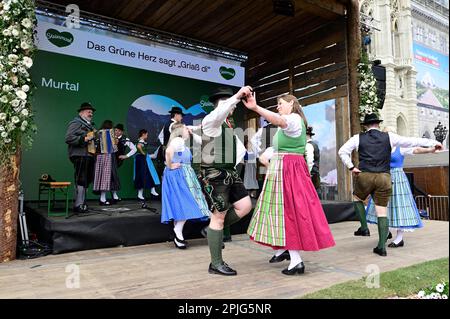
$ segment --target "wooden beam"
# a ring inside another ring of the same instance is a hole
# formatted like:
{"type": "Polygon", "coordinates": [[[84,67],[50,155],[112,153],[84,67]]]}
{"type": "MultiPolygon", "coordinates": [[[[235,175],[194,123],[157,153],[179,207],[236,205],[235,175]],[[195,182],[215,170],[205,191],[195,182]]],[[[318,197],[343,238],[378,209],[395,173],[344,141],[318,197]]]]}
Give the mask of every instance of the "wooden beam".
{"type": "Polygon", "coordinates": [[[353,135],[360,133],[359,105],[359,98],[358,80],[357,67],[360,60],[361,44],[361,35],[359,19],[359,0],[351,0],[348,7],[347,41],[348,70],[349,78],[349,95],[350,111],[351,133],[353,135]]]}
{"type": "Polygon", "coordinates": [[[315,6],[321,9],[326,10],[333,13],[337,15],[344,16],[346,12],[346,8],[345,5],[334,0],[302,0],[298,2],[302,3],[300,4],[308,4],[312,6],[315,6]]]}
{"type": "Polygon", "coordinates": [[[333,11],[339,11],[337,7],[333,7],[325,3],[329,0],[324,1],[320,0],[297,0],[297,4],[301,9],[310,13],[313,15],[329,20],[333,20],[344,15],[333,11]]]}
{"type": "MultiPolygon", "coordinates": [[[[304,98],[298,98],[299,102],[303,106],[309,105],[321,102],[333,99],[340,97],[344,97],[348,95],[348,90],[347,85],[343,85],[335,89],[312,96],[304,98]]],[[[298,93],[294,95],[298,96],[298,93]]]]}

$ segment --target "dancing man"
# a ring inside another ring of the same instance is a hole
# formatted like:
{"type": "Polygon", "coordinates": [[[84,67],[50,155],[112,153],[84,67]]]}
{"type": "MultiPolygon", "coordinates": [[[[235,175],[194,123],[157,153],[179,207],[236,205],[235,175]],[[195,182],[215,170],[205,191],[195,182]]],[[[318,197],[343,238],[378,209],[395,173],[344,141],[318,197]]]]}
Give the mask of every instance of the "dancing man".
{"type": "Polygon", "coordinates": [[[223,261],[222,256],[223,228],[233,224],[249,213],[252,207],[250,198],[235,168],[245,155],[245,148],[241,141],[235,135],[231,123],[226,119],[230,113],[242,99],[251,95],[251,87],[242,87],[234,96],[231,89],[220,89],[213,94],[209,98],[216,108],[202,120],[202,130],[201,163],[200,173],[207,200],[211,207],[212,212],[209,226],[207,230],[207,236],[211,257],[211,262],[209,266],[209,273],[224,275],[237,275],[236,271],[223,261]]]}
{"type": "Polygon", "coordinates": [[[348,140],[340,149],[338,153],[342,161],[355,176],[355,182],[353,194],[353,200],[355,211],[360,221],[361,227],[353,234],[356,236],[370,236],[365,214],[365,210],[363,202],[370,194],[374,202],[377,219],[379,238],[378,246],[373,249],[373,252],[381,256],[387,256],[385,245],[388,235],[387,206],[392,190],[390,171],[391,153],[392,148],[397,147],[402,147],[406,148],[423,146],[428,147],[435,147],[436,150],[442,149],[442,144],[436,141],[430,139],[407,137],[400,136],[390,132],[381,132],[379,124],[382,122],[375,113],[366,115],[362,124],[367,128],[366,132],[355,135],[348,140]],[[351,152],[356,149],[358,151],[359,159],[359,164],[356,168],[351,159],[351,152]]]}

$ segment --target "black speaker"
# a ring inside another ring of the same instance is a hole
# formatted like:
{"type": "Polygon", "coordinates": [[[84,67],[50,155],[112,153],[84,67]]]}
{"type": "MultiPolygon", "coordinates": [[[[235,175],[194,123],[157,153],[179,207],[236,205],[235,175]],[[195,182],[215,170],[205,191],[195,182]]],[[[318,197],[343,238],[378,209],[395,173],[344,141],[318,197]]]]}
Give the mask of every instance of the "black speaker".
{"type": "Polygon", "coordinates": [[[372,67],[372,71],[376,80],[377,92],[377,96],[380,103],[379,105],[379,109],[382,109],[384,105],[385,98],[386,92],[386,71],[385,67],[380,64],[382,62],[379,60],[375,60],[373,63],[372,67]]]}

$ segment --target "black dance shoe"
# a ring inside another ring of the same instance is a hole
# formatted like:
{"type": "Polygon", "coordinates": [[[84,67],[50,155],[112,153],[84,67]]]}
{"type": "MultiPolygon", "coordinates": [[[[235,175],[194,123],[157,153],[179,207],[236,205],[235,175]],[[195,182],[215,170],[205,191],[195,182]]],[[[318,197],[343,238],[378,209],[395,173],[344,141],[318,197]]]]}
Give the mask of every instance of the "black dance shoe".
{"type": "Polygon", "coordinates": [[[282,270],[282,274],[288,275],[303,274],[305,270],[305,267],[303,262],[298,263],[296,266],[289,270],[290,269],[286,268],[282,270]]]}
{"type": "Polygon", "coordinates": [[[285,260],[290,260],[290,256],[288,251],[286,249],[281,255],[277,256],[274,255],[269,261],[269,263],[276,263],[281,262],[285,260]]]}
{"type": "Polygon", "coordinates": [[[114,204],[116,204],[122,201],[122,199],[120,198],[116,199],[112,198],[114,199],[111,199],[111,203],[114,204]]]}
{"type": "Polygon", "coordinates": [[[89,212],[88,211],[88,210],[86,205],[80,205],[76,207],[73,207],[72,211],[77,214],[81,214],[89,212]]]}
{"type": "Polygon", "coordinates": [[[387,253],[385,249],[380,249],[377,247],[376,246],[373,250],[373,252],[381,256],[387,256],[387,253]]]}
{"type": "Polygon", "coordinates": [[[210,263],[208,271],[211,274],[218,274],[222,275],[229,276],[237,275],[237,272],[230,267],[224,262],[222,264],[217,267],[214,266],[210,263]]]}
{"type": "Polygon", "coordinates": [[[187,248],[186,244],[181,242],[182,241],[178,241],[177,237],[175,237],[174,240],[175,247],[179,249],[185,249],[187,248]]]}
{"type": "Polygon", "coordinates": [[[368,228],[364,230],[361,229],[361,226],[355,233],[354,231],[354,236],[370,236],[370,232],[368,228]]]}
{"type": "Polygon", "coordinates": [[[392,237],[393,237],[391,232],[390,231],[387,237],[386,242],[388,239],[392,239],[392,237]]]}
{"type": "Polygon", "coordinates": [[[223,242],[231,242],[232,241],[232,237],[231,236],[227,236],[225,237],[224,235],[223,242]]]}
{"type": "Polygon", "coordinates": [[[404,245],[404,241],[402,240],[397,244],[393,242],[391,242],[388,246],[388,247],[393,248],[403,247],[404,245]]]}
{"type": "Polygon", "coordinates": [[[106,201],[104,202],[100,200],[99,203],[100,206],[109,206],[112,204],[108,201],[106,201]]]}

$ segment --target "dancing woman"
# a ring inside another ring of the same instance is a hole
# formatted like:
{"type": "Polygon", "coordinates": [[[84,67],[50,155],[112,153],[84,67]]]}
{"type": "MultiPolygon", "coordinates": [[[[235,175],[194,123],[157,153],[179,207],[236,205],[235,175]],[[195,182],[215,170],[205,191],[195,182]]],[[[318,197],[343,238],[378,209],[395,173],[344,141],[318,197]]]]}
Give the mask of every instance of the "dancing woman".
{"type": "MultiPolygon", "coordinates": [[[[395,147],[391,153],[390,172],[392,183],[392,194],[389,200],[387,207],[388,227],[397,229],[397,237],[387,246],[393,248],[404,247],[403,232],[413,232],[417,228],[424,227],[417,207],[406,175],[403,169],[404,156],[407,155],[431,153],[437,152],[435,147],[427,148],[420,147],[412,148],[405,148],[395,147]]],[[[366,210],[367,218],[367,222],[377,225],[377,217],[375,209],[375,204],[371,198],[366,210]]],[[[386,132],[390,131],[395,133],[393,129],[389,128],[384,130],[386,132]]]]}
{"type": "Polygon", "coordinates": [[[262,192],[258,200],[247,232],[251,239],[261,244],[270,246],[277,251],[269,262],[279,262],[290,258],[290,265],[281,272],[286,275],[304,274],[305,267],[300,254],[300,250],[309,251],[315,251],[334,246],[335,243],[319,199],[310,177],[304,156],[305,150],[307,120],[296,97],[291,95],[286,95],[278,98],[278,114],[267,110],[257,105],[254,95],[246,98],[243,102],[247,108],[257,113],[279,128],[273,140],[274,155],[270,162],[262,192]]]}
{"type": "Polygon", "coordinates": [[[202,190],[196,175],[191,165],[192,155],[185,142],[189,139],[191,131],[182,123],[177,123],[172,126],[172,132],[165,152],[166,160],[166,167],[163,174],[162,191],[162,209],[161,222],[167,224],[172,220],[174,224],[174,243],[177,248],[182,249],[186,248],[187,243],[184,239],[183,232],[183,228],[187,220],[208,220],[210,215],[202,190]]]}

